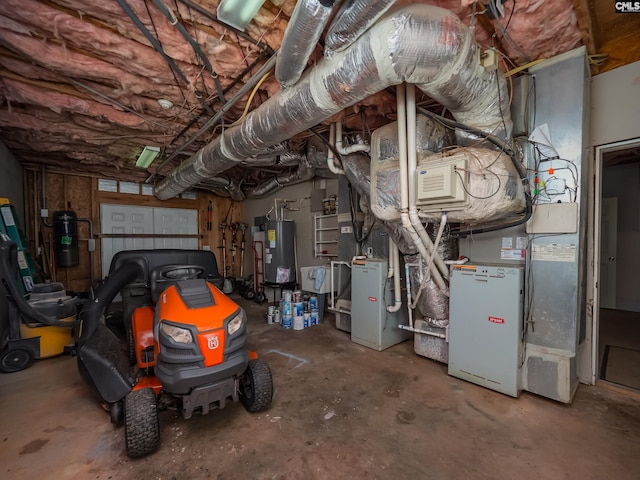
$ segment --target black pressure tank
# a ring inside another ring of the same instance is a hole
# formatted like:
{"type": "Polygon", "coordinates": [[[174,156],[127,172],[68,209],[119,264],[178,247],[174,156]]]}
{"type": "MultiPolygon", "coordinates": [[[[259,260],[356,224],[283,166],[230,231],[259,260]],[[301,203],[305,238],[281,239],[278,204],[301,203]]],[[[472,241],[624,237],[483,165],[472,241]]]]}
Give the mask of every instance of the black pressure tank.
{"type": "Polygon", "coordinates": [[[72,267],[79,264],[78,229],[77,216],[75,212],[71,211],[54,211],[53,221],[55,236],[55,249],[58,267],[72,267]]]}

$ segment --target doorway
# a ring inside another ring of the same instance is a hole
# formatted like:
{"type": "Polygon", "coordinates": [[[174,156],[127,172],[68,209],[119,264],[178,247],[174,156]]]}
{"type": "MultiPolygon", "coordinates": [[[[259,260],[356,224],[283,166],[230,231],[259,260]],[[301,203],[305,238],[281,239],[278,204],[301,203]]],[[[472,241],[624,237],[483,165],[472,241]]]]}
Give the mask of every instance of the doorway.
{"type": "Polygon", "coordinates": [[[640,254],[637,249],[640,244],[640,138],[633,141],[598,148],[596,156],[596,183],[600,188],[596,196],[596,238],[595,243],[598,257],[597,294],[598,302],[594,302],[594,329],[596,333],[593,350],[594,358],[594,377],[622,387],[640,391],[640,254]]]}

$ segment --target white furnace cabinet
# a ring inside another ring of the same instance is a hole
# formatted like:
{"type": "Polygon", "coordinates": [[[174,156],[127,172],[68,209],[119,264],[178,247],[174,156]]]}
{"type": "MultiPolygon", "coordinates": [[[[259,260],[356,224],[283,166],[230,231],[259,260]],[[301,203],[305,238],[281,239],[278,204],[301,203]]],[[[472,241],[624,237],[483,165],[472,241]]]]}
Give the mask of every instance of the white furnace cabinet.
{"type": "Polygon", "coordinates": [[[449,355],[448,374],[517,398],[521,390],[520,379],[520,371],[522,347],[524,282],[524,268],[515,266],[479,265],[454,266],[451,273],[450,284],[450,308],[449,355]]]}

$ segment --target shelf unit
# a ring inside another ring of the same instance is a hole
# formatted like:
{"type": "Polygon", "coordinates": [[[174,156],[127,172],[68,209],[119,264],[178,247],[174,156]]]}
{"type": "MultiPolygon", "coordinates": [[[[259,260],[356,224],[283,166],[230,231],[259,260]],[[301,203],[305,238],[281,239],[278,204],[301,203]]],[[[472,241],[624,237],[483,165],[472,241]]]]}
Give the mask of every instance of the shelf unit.
{"type": "Polygon", "coordinates": [[[337,257],[338,245],[338,231],[337,214],[329,214],[327,215],[315,215],[314,220],[314,247],[315,257],[337,257]]]}

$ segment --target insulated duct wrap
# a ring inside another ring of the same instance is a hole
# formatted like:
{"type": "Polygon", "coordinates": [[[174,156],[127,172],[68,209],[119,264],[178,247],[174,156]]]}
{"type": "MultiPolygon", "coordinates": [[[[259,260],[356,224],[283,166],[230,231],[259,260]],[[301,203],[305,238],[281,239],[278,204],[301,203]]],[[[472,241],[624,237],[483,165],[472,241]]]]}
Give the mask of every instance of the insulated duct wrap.
{"type": "Polygon", "coordinates": [[[215,176],[244,160],[250,166],[252,156],[309,128],[350,106],[390,86],[404,82],[413,83],[449,110],[457,120],[484,131],[493,133],[503,138],[509,138],[512,126],[508,106],[508,96],[498,92],[507,92],[505,80],[499,72],[487,72],[480,66],[478,46],[465,25],[451,12],[431,5],[413,4],[386,14],[354,43],[329,59],[325,58],[312,69],[306,72],[297,84],[275,95],[249,114],[240,125],[227,129],[218,137],[187,160],[156,186],[155,195],[161,199],[171,198],[210,177],[215,176]]]}
{"type": "MultiPolygon", "coordinates": [[[[525,210],[526,204],[523,184],[509,156],[496,150],[462,147],[431,155],[418,154],[418,171],[427,171],[445,164],[454,158],[466,160],[465,169],[457,168],[451,174],[457,189],[466,189],[465,200],[454,205],[443,200],[441,204],[421,205],[418,201],[418,214],[423,221],[439,221],[441,211],[447,211],[449,222],[473,224],[485,223],[514,214],[520,214],[525,210]]],[[[371,208],[375,215],[382,220],[400,220],[400,177],[398,160],[390,157],[380,161],[375,155],[372,159],[371,189],[371,208]]]]}
{"type": "MultiPolygon", "coordinates": [[[[418,255],[405,255],[404,259],[406,263],[415,263],[420,262],[420,268],[414,267],[410,268],[410,275],[412,294],[412,298],[417,298],[419,288],[425,282],[416,306],[430,326],[443,328],[447,326],[449,322],[449,297],[442,292],[431,277],[425,279],[424,271],[426,273],[427,262],[418,255]]],[[[457,239],[449,234],[449,229],[446,227],[436,251],[446,260],[453,259],[457,259],[459,254],[457,239]]],[[[438,224],[429,224],[427,228],[427,233],[432,240],[435,240],[438,228],[438,224]]]]}
{"type": "Polygon", "coordinates": [[[284,35],[277,58],[276,67],[276,77],[282,88],[289,87],[298,81],[326,26],[331,16],[333,9],[334,0],[298,0],[284,35]]]}
{"type": "Polygon", "coordinates": [[[208,179],[200,184],[199,187],[205,189],[212,191],[220,196],[229,197],[235,201],[241,201],[245,199],[245,196],[237,183],[231,179],[226,177],[214,177],[208,179]]]}
{"type": "MultiPolygon", "coordinates": [[[[347,179],[366,203],[370,206],[370,161],[367,155],[360,153],[356,153],[347,156],[343,156],[345,175],[347,179]]],[[[406,229],[402,225],[400,221],[383,221],[382,223],[385,230],[397,245],[399,250],[404,254],[413,254],[417,253],[417,249],[406,229]]]]}
{"type": "Polygon", "coordinates": [[[311,167],[305,157],[299,164],[298,168],[291,173],[279,175],[246,192],[246,198],[262,198],[274,192],[287,185],[292,185],[310,180],[315,176],[315,168],[311,167]]]}
{"type": "Polygon", "coordinates": [[[367,30],[394,4],[396,0],[380,0],[376,1],[364,0],[348,0],[339,11],[334,22],[330,26],[325,39],[325,56],[330,57],[334,53],[342,50],[354,42],[367,30]]]}

